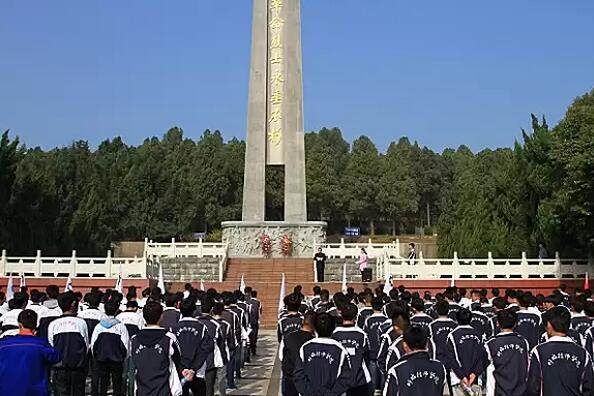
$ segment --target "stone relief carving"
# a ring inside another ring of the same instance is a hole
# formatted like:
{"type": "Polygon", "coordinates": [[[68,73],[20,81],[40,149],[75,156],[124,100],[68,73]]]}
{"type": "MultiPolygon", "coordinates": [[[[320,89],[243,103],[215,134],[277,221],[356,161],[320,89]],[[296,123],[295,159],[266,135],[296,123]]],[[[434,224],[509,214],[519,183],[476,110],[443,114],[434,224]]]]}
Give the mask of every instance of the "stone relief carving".
{"type": "Polygon", "coordinates": [[[314,255],[314,243],[323,243],[326,237],[325,228],[321,225],[263,225],[235,225],[223,228],[223,242],[229,244],[229,257],[263,257],[259,243],[261,235],[266,234],[272,239],[272,257],[282,257],[281,245],[280,241],[284,235],[288,235],[293,242],[293,252],[292,257],[310,257],[314,255]]]}

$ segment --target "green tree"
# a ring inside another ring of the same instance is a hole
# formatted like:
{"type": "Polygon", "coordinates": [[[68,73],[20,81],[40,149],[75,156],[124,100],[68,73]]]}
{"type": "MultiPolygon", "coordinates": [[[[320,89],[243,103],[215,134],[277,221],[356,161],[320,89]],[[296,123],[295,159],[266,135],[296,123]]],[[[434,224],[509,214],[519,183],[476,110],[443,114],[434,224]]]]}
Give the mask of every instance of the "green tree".
{"type": "Polygon", "coordinates": [[[342,180],[344,191],[342,199],[343,205],[346,209],[347,219],[356,219],[365,221],[369,221],[369,234],[375,235],[375,222],[378,214],[377,195],[381,170],[381,161],[377,148],[368,137],[362,136],[353,142],[352,149],[342,180]]]}
{"type": "Polygon", "coordinates": [[[377,201],[380,211],[385,218],[391,220],[392,224],[392,235],[396,235],[398,229],[405,219],[410,218],[412,214],[416,213],[418,209],[418,202],[419,198],[414,173],[414,161],[412,148],[407,138],[401,138],[398,143],[391,143],[386,154],[382,159],[382,171],[378,186],[377,201]]]}

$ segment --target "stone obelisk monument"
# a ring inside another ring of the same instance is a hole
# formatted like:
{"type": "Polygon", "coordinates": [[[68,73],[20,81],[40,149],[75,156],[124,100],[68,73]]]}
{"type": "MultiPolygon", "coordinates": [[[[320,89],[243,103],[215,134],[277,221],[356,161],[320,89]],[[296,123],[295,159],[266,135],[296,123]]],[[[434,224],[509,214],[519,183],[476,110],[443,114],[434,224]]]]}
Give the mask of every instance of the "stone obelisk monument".
{"type": "Polygon", "coordinates": [[[325,222],[307,222],[304,138],[301,37],[300,0],[254,0],[253,9],[252,44],[248,112],[247,139],[244,180],[242,222],[223,222],[223,240],[229,244],[230,256],[261,256],[259,241],[263,234],[271,237],[274,253],[280,254],[280,239],[287,235],[293,242],[295,256],[308,256],[313,254],[313,245],[325,239],[325,222]],[[285,187],[284,222],[266,222],[265,182],[267,166],[284,166],[285,176],[285,187]]]}

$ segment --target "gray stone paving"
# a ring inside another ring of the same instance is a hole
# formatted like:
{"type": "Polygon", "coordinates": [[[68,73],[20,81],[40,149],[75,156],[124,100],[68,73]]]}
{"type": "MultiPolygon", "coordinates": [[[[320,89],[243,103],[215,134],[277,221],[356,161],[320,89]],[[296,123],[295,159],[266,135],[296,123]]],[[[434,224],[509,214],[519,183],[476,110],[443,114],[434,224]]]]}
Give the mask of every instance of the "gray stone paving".
{"type": "Polygon", "coordinates": [[[258,356],[252,357],[251,362],[246,364],[245,368],[242,372],[242,378],[236,380],[237,389],[232,391],[228,391],[227,395],[234,396],[267,396],[274,368],[278,353],[277,354],[278,346],[275,330],[261,330],[259,335],[258,348],[258,356]]]}

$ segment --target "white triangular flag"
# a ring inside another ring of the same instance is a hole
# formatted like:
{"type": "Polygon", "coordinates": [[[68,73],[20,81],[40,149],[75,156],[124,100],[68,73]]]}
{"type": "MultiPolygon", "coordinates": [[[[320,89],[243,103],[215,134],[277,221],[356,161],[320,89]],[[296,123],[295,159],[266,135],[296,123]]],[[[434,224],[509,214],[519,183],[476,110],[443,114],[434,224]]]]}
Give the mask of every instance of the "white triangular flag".
{"type": "Polygon", "coordinates": [[[345,295],[347,291],[347,283],[346,266],[346,261],[343,266],[343,270],[342,285],[342,291],[345,295]]]}
{"type": "Polygon", "coordinates": [[[64,290],[64,292],[69,292],[73,291],[72,280],[71,276],[69,275],[67,279],[66,284],[64,290]]]}
{"type": "Polygon", "coordinates": [[[25,287],[26,287],[26,279],[24,273],[21,273],[20,276],[20,282],[19,286],[20,288],[25,287]]]}
{"type": "Polygon", "coordinates": [[[285,295],[285,273],[282,273],[281,281],[281,285],[280,289],[279,298],[278,311],[279,313],[283,310],[284,306],[284,302],[283,302],[285,295]]]}
{"type": "Polygon", "coordinates": [[[385,294],[389,294],[393,287],[392,280],[392,275],[389,273],[386,274],[385,282],[384,286],[383,291],[385,294]]]}
{"type": "Polygon", "coordinates": [[[118,277],[116,281],[115,290],[119,292],[121,294],[123,294],[123,287],[122,270],[122,266],[121,261],[119,265],[119,270],[118,277]]]}
{"type": "Polygon", "coordinates": [[[163,267],[161,263],[159,261],[159,274],[157,286],[160,288],[162,294],[165,295],[166,290],[165,289],[165,283],[163,273],[163,267]]]}
{"type": "Polygon", "coordinates": [[[239,289],[242,292],[240,293],[245,293],[246,284],[245,283],[244,276],[242,273],[241,277],[239,289]]]}
{"type": "Polygon", "coordinates": [[[205,291],[205,288],[203,280],[201,278],[200,285],[200,289],[201,291],[205,291]]]}
{"type": "Polygon", "coordinates": [[[7,286],[6,297],[6,301],[8,301],[12,300],[14,296],[13,285],[13,278],[12,273],[11,273],[8,280],[7,286]]]}

